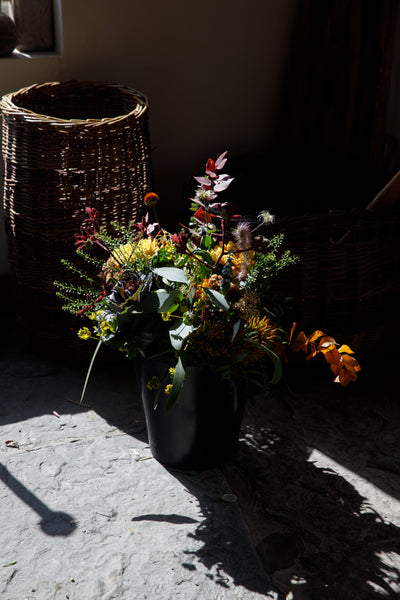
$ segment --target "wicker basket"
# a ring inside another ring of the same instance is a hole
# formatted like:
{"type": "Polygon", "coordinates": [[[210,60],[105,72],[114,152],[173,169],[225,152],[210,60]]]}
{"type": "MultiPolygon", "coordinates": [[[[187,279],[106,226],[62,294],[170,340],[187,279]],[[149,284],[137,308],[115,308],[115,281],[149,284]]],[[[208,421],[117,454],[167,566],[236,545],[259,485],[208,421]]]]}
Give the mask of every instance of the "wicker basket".
{"type": "Polygon", "coordinates": [[[23,321],[31,323],[35,315],[36,333],[50,342],[62,336],[66,320],[61,318],[60,302],[55,295],[54,280],[65,280],[67,275],[59,259],[75,256],[74,237],[85,215],[85,206],[98,208],[101,224],[105,225],[115,220],[123,224],[141,217],[144,194],[151,189],[151,166],[147,99],[139,92],[117,84],[72,81],[63,83],[53,82],[32,86],[4,96],[0,104],[3,115],[2,149],[5,164],[4,197],[5,222],[11,270],[17,280],[20,298],[20,315],[23,321]]]}
{"type": "Polygon", "coordinates": [[[326,215],[306,215],[299,217],[289,217],[278,220],[274,229],[285,234],[285,246],[301,258],[299,263],[281,272],[277,282],[280,293],[284,296],[294,298],[294,317],[307,333],[320,329],[333,336],[341,343],[347,343],[360,355],[365,355],[379,346],[398,321],[397,316],[398,297],[400,290],[400,238],[399,234],[400,212],[396,210],[376,213],[371,211],[358,210],[349,212],[332,212],[326,215]]]}

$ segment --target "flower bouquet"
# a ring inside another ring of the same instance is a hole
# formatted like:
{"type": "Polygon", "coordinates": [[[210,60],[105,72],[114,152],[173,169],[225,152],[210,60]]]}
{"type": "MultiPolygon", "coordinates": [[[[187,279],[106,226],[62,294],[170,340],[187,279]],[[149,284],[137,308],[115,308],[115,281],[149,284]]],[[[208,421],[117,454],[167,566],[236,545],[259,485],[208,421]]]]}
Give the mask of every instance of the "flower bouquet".
{"type": "Polygon", "coordinates": [[[164,365],[163,375],[155,374],[146,381],[146,387],[155,390],[155,399],[161,392],[168,397],[168,409],[172,406],[181,393],[190,367],[206,367],[223,381],[236,380],[265,389],[280,380],[283,363],[287,361],[288,351],[303,351],[308,359],[320,353],[325,356],[337,381],[343,385],[355,380],[360,367],[347,346],[339,347],[334,339],[317,330],[309,338],[293,324],[287,325],[284,301],[274,293],[274,279],[281,270],[297,261],[297,257],[282,248],[283,234],[268,236],[268,227],[275,219],[268,211],[262,211],[256,219],[242,217],[235,206],[223,201],[223,192],[231,185],[233,178],[223,172],[227,159],[227,151],[214,160],[207,160],[204,176],[195,177],[197,187],[191,201],[189,222],[172,235],[162,227],[157,216],[158,196],[151,191],[144,198],[144,203],[149,211],[140,222],[123,226],[112,222],[113,233],[98,225],[96,210],[90,207],[76,239],[77,255],[91,267],[84,269],[64,259],[65,265],[81,278],[81,285],[56,282],[57,293],[65,302],[64,309],[87,318],[87,324],[80,329],[78,335],[83,339],[97,339],[94,357],[103,343],[125,353],[129,359],[146,358],[164,365]]]}

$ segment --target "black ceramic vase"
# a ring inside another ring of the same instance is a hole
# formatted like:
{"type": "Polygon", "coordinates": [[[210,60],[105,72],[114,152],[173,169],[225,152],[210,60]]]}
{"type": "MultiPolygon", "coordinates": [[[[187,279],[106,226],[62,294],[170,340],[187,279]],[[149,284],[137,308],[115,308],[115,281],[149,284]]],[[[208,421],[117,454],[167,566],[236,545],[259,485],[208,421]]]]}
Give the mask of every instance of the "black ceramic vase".
{"type": "Polygon", "coordinates": [[[219,375],[203,368],[191,367],[181,394],[170,409],[166,410],[168,398],[164,391],[160,393],[156,408],[154,408],[156,392],[148,389],[146,384],[154,376],[161,378],[165,373],[166,365],[152,361],[142,361],[140,371],[139,382],[146,420],[149,443],[154,458],[164,465],[171,468],[189,470],[205,469],[215,467],[233,455],[237,445],[243,414],[244,398],[234,381],[222,381],[219,375]]]}

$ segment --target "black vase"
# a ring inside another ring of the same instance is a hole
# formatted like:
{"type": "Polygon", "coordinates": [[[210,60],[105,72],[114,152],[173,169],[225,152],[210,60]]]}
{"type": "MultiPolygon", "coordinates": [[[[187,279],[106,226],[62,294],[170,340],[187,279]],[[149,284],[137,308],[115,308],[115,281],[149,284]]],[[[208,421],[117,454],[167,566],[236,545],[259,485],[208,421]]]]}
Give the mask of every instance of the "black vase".
{"type": "Polygon", "coordinates": [[[155,459],[165,466],[176,469],[193,470],[212,468],[217,466],[232,456],[237,446],[244,406],[244,396],[233,380],[222,381],[219,375],[205,368],[190,367],[182,392],[171,408],[167,411],[168,396],[162,391],[159,395],[157,405],[155,409],[156,392],[148,389],[146,384],[154,375],[161,379],[165,374],[165,364],[145,360],[141,363],[139,382],[143,402],[150,448],[155,459]]]}

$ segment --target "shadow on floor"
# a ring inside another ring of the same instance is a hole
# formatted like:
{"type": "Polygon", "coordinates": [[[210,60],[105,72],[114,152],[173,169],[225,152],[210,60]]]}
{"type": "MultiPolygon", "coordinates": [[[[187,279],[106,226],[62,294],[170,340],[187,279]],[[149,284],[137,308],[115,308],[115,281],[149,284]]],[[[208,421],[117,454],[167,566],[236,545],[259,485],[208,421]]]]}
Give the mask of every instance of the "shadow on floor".
{"type": "MultiPolygon", "coordinates": [[[[376,430],[370,399],[364,397],[364,402],[353,392],[343,395],[342,390],[325,386],[300,396],[275,394],[249,410],[243,430],[239,453],[235,461],[224,466],[223,471],[238,497],[264,566],[276,587],[283,593],[292,593],[294,600],[367,600],[399,597],[400,581],[400,529],[393,524],[386,520],[377,512],[375,504],[369,505],[362,493],[364,478],[380,486],[394,498],[400,498],[400,479],[396,473],[386,472],[379,476],[368,467],[368,455],[373,454],[377,463],[389,460],[400,430],[400,418],[393,422],[387,414],[387,434],[393,437],[391,446],[387,447],[387,437],[382,434],[382,416],[376,430]],[[333,468],[317,466],[309,457],[314,448],[350,469],[358,489],[333,468]]],[[[395,463],[399,458],[399,451],[396,447],[395,463]]]]}

